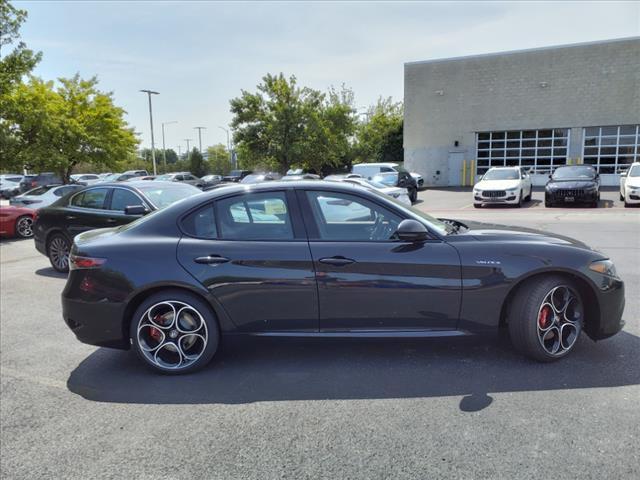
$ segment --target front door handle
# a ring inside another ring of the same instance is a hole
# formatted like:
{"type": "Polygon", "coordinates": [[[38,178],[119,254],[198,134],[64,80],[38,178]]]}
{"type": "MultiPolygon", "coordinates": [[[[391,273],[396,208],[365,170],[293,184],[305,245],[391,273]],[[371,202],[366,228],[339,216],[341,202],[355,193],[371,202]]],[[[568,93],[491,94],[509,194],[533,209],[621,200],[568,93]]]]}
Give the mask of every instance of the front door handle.
{"type": "Polygon", "coordinates": [[[108,223],[113,224],[111,223],[116,223],[117,221],[117,220],[113,218],[109,218],[105,221],[108,223]]]}
{"type": "Polygon", "coordinates": [[[75,220],[76,218],[76,216],[70,215],[66,215],[65,218],[67,220],[75,220]]]}
{"type": "Polygon", "coordinates": [[[347,258],[340,256],[336,256],[332,257],[327,257],[319,259],[319,262],[322,263],[335,266],[345,266],[350,264],[355,263],[355,260],[347,258]]]}
{"type": "Polygon", "coordinates": [[[210,255],[206,256],[197,257],[193,260],[197,263],[202,264],[210,264],[214,265],[226,263],[230,261],[230,258],[223,257],[216,255],[210,255]]]}

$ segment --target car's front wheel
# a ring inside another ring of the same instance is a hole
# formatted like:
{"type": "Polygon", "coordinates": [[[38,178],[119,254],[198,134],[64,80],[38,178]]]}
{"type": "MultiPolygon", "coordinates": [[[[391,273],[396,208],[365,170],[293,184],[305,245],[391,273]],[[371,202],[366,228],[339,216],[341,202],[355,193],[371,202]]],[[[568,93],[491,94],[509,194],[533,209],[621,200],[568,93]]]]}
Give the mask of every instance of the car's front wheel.
{"type": "Polygon", "coordinates": [[[412,204],[416,203],[418,196],[418,192],[417,188],[413,188],[410,192],[410,199],[412,204]]]}
{"type": "Polygon", "coordinates": [[[63,273],[67,273],[69,270],[69,255],[71,246],[69,241],[63,234],[55,234],[48,240],[47,247],[48,257],[53,268],[57,271],[63,273]]]}
{"type": "Polygon", "coordinates": [[[33,236],[33,232],[32,227],[33,221],[32,217],[26,215],[18,218],[15,227],[16,235],[21,238],[30,238],[33,236]]]}
{"type": "Polygon", "coordinates": [[[554,275],[533,280],[522,286],[516,294],[511,305],[508,317],[508,324],[510,336],[513,344],[517,350],[529,357],[539,361],[546,362],[556,360],[567,355],[574,347],[583,328],[584,316],[583,302],[577,289],[573,283],[563,277],[554,275]]]}
{"type": "Polygon", "coordinates": [[[167,290],[156,293],[145,300],[137,309],[132,319],[130,329],[130,338],[135,351],[145,364],[156,371],[166,374],[179,374],[195,371],[207,365],[213,357],[217,349],[219,341],[219,330],[215,316],[209,305],[196,296],[179,290],[167,290]]]}

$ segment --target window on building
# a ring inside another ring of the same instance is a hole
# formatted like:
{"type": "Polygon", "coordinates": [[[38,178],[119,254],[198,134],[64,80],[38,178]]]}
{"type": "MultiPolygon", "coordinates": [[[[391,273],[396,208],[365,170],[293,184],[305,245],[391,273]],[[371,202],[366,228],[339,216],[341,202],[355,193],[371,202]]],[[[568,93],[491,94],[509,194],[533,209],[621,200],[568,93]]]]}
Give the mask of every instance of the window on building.
{"type": "Polygon", "coordinates": [[[594,166],[600,174],[617,174],[627,169],[630,164],[636,161],[640,161],[640,125],[624,125],[617,126],[588,127],[584,129],[583,162],[594,166]]]}
{"type": "Polygon", "coordinates": [[[569,129],[565,128],[550,129],[507,131],[477,132],[477,175],[483,175],[490,167],[503,166],[521,166],[531,170],[531,173],[540,174],[549,174],[556,166],[566,165],[569,140],[569,129]]]}

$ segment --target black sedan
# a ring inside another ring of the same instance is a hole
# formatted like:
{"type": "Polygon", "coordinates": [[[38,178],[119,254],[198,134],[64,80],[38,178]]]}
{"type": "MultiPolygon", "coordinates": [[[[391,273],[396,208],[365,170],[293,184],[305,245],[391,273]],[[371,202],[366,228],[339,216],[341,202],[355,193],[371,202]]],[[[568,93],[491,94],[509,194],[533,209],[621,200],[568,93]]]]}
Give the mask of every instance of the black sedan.
{"type": "Polygon", "coordinates": [[[592,207],[597,207],[600,197],[600,180],[599,175],[594,167],[586,165],[576,165],[574,166],[566,166],[557,168],[550,177],[545,187],[545,207],[551,207],[560,203],[568,203],[575,204],[580,203],[587,204],[592,207]]]}
{"type": "Polygon", "coordinates": [[[132,347],[145,364],[163,373],[179,373],[200,369],[212,359],[222,336],[239,334],[265,336],[330,337],[434,337],[470,335],[507,326],[517,350],[539,361],[552,361],[569,354],[582,330],[594,340],[610,337],[623,327],[624,286],[609,258],[576,240],[535,230],[437,219],[374,191],[344,183],[312,181],[236,185],[189,198],[126,227],[95,230],[76,236],[70,256],[71,270],[62,297],[64,320],[80,341],[95,345],[126,349],[132,347]]]}
{"type": "Polygon", "coordinates": [[[96,228],[111,227],[127,224],[154,210],[160,209],[186,197],[201,193],[196,187],[186,184],[167,182],[132,181],[130,182],[113,184],[105,183],[96,184],[65,196],[48,207],[38,210],[33,229],[36,249],[48,257],[54,269],[60,272],[67,272],[69,268],[68,258],[73,238],[80,233],[96,228]]]}

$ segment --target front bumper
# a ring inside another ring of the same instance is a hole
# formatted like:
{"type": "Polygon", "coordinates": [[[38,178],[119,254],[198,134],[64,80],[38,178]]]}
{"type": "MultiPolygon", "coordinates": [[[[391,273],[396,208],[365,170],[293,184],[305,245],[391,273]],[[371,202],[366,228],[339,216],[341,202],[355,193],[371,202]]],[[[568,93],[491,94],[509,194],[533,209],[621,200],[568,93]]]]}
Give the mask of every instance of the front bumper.
{"type": "Polygon", "coordinates": [[[587,330],[588,335],[594,340],[601,340],[612,336],[621,331],[625,324],[622,318],[625,305],[625,290],[623,280],[602,277],[598,286],[597,295],[599,310],[599,320],[597,323],[597,329],[595,326],[587,330]]]}
{"type": "Polygon", "coordinates": [[[545,193],[545,201],[552,203],[593,203],[598,201],[599,194],[597,190],[587,191],[576,195],[574,194],[568,194],[561,191],[547,190],[545,193]]]}
{"type": "Polygon", "coordinates": [[[635,188],[631,189],[625,189],[624,198],[625,198],[625,202],[629,204],[640,204],[640,188],[635,188]]]}
{"type": "Polygon", "coordinates": [[[474,203],[479,204],[518,204],[520,192],[516,191],[517,192],[507,192],[506,196],[500,197],[486,197],[482,195],[474,194],[474,203]]]}

